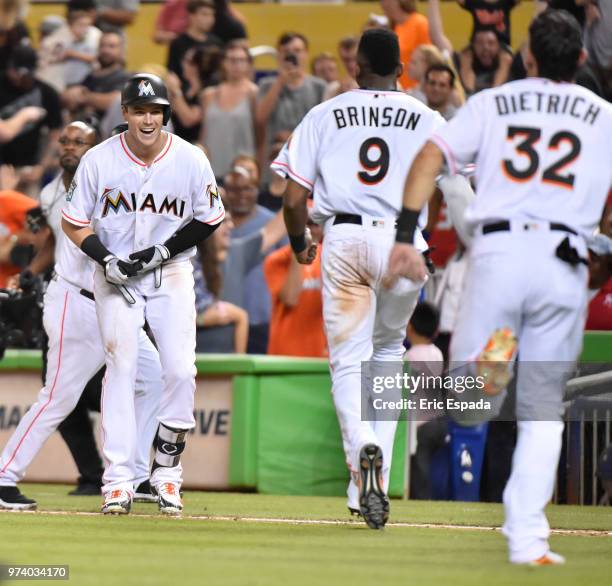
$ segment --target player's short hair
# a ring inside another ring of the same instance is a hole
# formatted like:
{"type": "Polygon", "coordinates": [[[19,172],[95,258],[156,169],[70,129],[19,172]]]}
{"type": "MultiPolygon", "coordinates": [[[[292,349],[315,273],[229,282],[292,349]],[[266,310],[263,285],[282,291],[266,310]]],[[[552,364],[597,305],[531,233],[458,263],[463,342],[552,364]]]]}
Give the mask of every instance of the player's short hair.
{"type": "Polygon", "coordinates": [[[456,75],[452,68],[448,65],[444,63],[434,63],[428,67],[425,73],[424,79],[427,83],[428,77],[431,72],[445,72],[449,74],[450,80],[450,84],[452,88],[455,83],[456,75]]]}
{"type": "Polygon", "coordinates": [[[556,81],[572,81],[579,66],[580,53],[583,47],[581,30],[578,22],[569,12],[562,10],[547,9],[533,20],[529,28],[529,45],[538,67],[538,76],[556,81]]]}
{"type": "Polygon", "coordinates": [[[187,3],[187,12],[190,14],[194,14],[202,8],[208,8],[214,11],[215,7],[212,0],[189,0],[187,3]]]}
{"type": "Polygon", "coordinates": [[[410,320],[410,324],[416,333],[431,340],[435,339],[438,331],[440,316],[438,309],[432,304],[426,301],[417,304],[417,305],[410,320]]]}
{"type": "Polygon", "coordinates": [[[394,32],[387,29],[369,29],[362,34],[359,44],[358,53],[369,65],[372,72],[380,76],[388,76],[395,72],[400,63],[400,54],[398,37],[394,32]]]}
{"type": "Polygon", "coordinates": [[[296,39],[302,40],[307,50],[309,47],[309,43],[306,37],[302,33],[291,31],[289,31],[284,33],[278,38],[277,45],[279,48],[284,46],[296,39]]]}

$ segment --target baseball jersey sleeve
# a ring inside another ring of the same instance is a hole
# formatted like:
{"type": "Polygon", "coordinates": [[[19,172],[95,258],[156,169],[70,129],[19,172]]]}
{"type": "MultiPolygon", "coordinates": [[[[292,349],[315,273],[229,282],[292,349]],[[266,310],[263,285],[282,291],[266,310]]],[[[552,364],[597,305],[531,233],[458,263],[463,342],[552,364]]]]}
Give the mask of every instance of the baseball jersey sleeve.
{"type": "Polygon", "coordinates": [[[478,94],[468,100],[451,121],[435,130],[431,138],[444,154],[450,174],[454,175],[465,165],[473,162],[479,149],[483,133],[485,116],[482,94],[478,94]]]}
{"type": "Polygon", "coordinates": [[[77,226],[82,227],[88,226],[93,216],[96,201],[97,183],[95,178],[96,170],[85,155],[82,159],[80,164],[66,194],[66,203],[63,208],[62,213],[62,217],[67,221],[77,226]]]}
{"type": "Polygon", "coordinates": [[[318,166],[317,161],[320,142],[320,134],[315,122],[315,118],[311,110],[294,131],[288,143],[288,160],[287,173],[288,177],[309,191],[313,190],[318,171],[318,166]]]}
{"type": "Polygon", "coordinates": [[[288,142],[285,142],[277,156],[270,166],[271,170],[281,177],[281,178],[286,179],[288,175],[289,158],[288,157],[288,142]]]}
{"type": "Polygon", "coordinates": [[[221,222],[225,216],[225,211],[211,166],[205,155],[199,150],[198,164],[197,169],[195,187],[192,196],[193,219],[211,225],[215,225],[221,222]]]}

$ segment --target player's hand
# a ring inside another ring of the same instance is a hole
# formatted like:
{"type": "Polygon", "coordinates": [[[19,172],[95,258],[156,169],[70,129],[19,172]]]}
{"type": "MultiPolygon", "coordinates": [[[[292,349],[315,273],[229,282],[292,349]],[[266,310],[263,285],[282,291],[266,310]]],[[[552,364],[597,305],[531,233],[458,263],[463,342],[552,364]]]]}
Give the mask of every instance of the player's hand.
{"type": "Polygon", "coordinates": [[[146,272],[155,269],[170,258],[170,253],[166,246],[158,244],[151,247],[133,253],[129,255],[130,260],[134,261],[138,272],[146,272]]]}
{"type": "Polygon", "coordinates": [[[305,233],[305,237],[307,245],[305,249],[300,252],[295,254],[298,263],[302,264],[309,265],[313,263],[316,257],[317,253],[317,244],[313,242],[311,232],[309,228],[306,228],[305,233]]]}
{"type": "Polygon", "coordinates": [[[387,273],[384,280],[387,288],[392,287],[399,277],[405,277],[417,282],[421,282],[425,280],[427,275],[427,271],[423,255],[413,246],[409,244],[396,242],[393,247],[389,259],[387,273]]]}
{"type": "Polygon", "coordinates": [[[124,261],[113,255],[110,255],[105,258],[104,271],[106,281],[115,285],[123,285],[127,282],[129,278],[135,276],[138,271],[138,265],[135,263],[131,263],[124,261]]]}

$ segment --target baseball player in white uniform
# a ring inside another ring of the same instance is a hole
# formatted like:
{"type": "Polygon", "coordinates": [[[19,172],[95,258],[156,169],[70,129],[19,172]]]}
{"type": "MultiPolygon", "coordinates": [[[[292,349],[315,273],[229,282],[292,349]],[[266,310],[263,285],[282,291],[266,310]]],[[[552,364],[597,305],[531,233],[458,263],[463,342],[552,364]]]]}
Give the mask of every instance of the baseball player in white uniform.
{"type": "Polygon", "coordinates": [[[424,266],[413,244],[417,214],[432,192],[434,179],[444,159],[452,171],[460,164],[476,161],[477,196],[466,213],[474,234],[464,292],[450,351],[453,363],[467,363],[488,347],[490,356],[506,354],[512,337],[518,340],[517,410],[518,434],[511,475],[503,495],[506,516],[503,531],[508,540],[510,561],[517,564],[544,565],[564,563],[563,557],[549,550],[549,528],[543,509],[551,499],[562,440],[562,399],[566,380],[581,350],[587,298],[586,238],[593,232],[600,219],[606,196],[612,183],[612,153],[609,142],[612,131],[612,106],[587,90],[570,83],[584,55],[579,24],[565,11],[548,10],[537,17],[530,26],[529,78],[475,94],[448,125],[438,130],[416,158],[405,185],[403,207],[398,222],[397,242],[389,260],[390,273],[418,279],[424,276],[424,266]],[[508,329],[513,336],[499,335],[508,329]]]}
{"type": "MultiPolygon", "coordinates": [[[[45,442],[75,407],[86,383],[104,365],[104,351],[98,325],[92,291],[93,285],[94,263],[67,238],[61,230],[59,213],[54,213],[65,198],[70,180],[82,155],[95,144],[95,130],[81,122],[74,122],[64,128],[60,137],[61,161],[64,170],[41,192],[41,205],[55,240],[55,274],[47,289],[44,300],[43,323],[49,339],[45,385],[41,390],[36,401],[26,413],[0,455],[0,508],[19,510],[36,509],[37,503],[21,494],[16,484],[23,479],[27,468],[45,442]]],[[[156,416],[161,394],[161,368],[157,351],[142,329],[138,334],[137,382],[135,395],[137,414],[138,442],[133,459],[132,485],[136,487],[149,478],[149,457],[157,426],[156,416]]],[[[53,258],[53,237],[47,244],[53,258]]],[[[45,270],[43,254],[43,263],[38,265],[41,271],[45,270]]]]}
{"type": "MultiPolygon", "coordinates": [[[[369,526],[375,529],[383,528],[389,515],[389,503],[386,493],[397,421],[393,416],[385,421],[364,421],[361,409],[361,361],[401,363],[406,325],[415,306],[425,276],[413,280],[401,279],[388,291],[383,285],[386,263],[395,236],[395,218],[401,207],[401,186],[413,158],[432,132],[444,122],[440,115],[406,94],[396,91],[396,79],[401,73],[397,36],[390,31],[378,29],[365,32],[359,44],[359,89],[350,91],[315,107],[307,114],[290,139],[287,164],[278,158],[272,168],[279,169],[285,164],[289,182],[284,201],[285,220],[294,252],[301,263],[311,263],[315,251],[305,230],[307,215],[306,201],[311,191],[314,196],[313,219],[325,227],[322,260],[324,318],[329,349],[334,401],[340,425],[346,457],[352,480],[348,492],[348,508],[360,512],[369,526]]],[[[428,248],[420,235],[420,251],[428,248]]]]}
{"type": "Polygon", "coordinates": [[[180,496],[182,473],[180,462],[188,431],[196,425],[193,416],[195,384],[195,301],[191,257],[195,251],[194,245],[209,236],[224,218],[224,211],[209,162],[202,150],[161,129],[171,113],[166,88],[159,77],[138,73],[127,82],[122,92],[123,113],[128,124],[128,131],[111,138],[89,151],[82,160],[68,195],[68,202],[63,211],[63,228],[75,244],[98,263],[94,278],[94,290],[99,323],[106,351],[106,377],[103,387],[102,403],[104,440],[103,451],[107,464],[103,479],[104,513],[128,513],[133,495],[130,459],[136,443],[133,395],[138,334],[146,318],[156,340],[163,370],[164,390],[160,406],[157,445],[150,482],[158,493],[160,513],[180,514],[183,506],[180,496]]]}

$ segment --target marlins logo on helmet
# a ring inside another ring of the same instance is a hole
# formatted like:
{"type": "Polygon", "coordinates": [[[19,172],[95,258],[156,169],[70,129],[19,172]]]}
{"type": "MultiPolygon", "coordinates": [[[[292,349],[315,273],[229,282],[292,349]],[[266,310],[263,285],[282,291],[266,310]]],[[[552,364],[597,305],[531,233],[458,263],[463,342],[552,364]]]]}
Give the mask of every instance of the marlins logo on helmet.
{"type": "Polygon", "coordinates": [[[155,93],[150,81],[142,79],[138,86],[139,92],[138,97],[150,96],[155,96],[155,93]]]}

